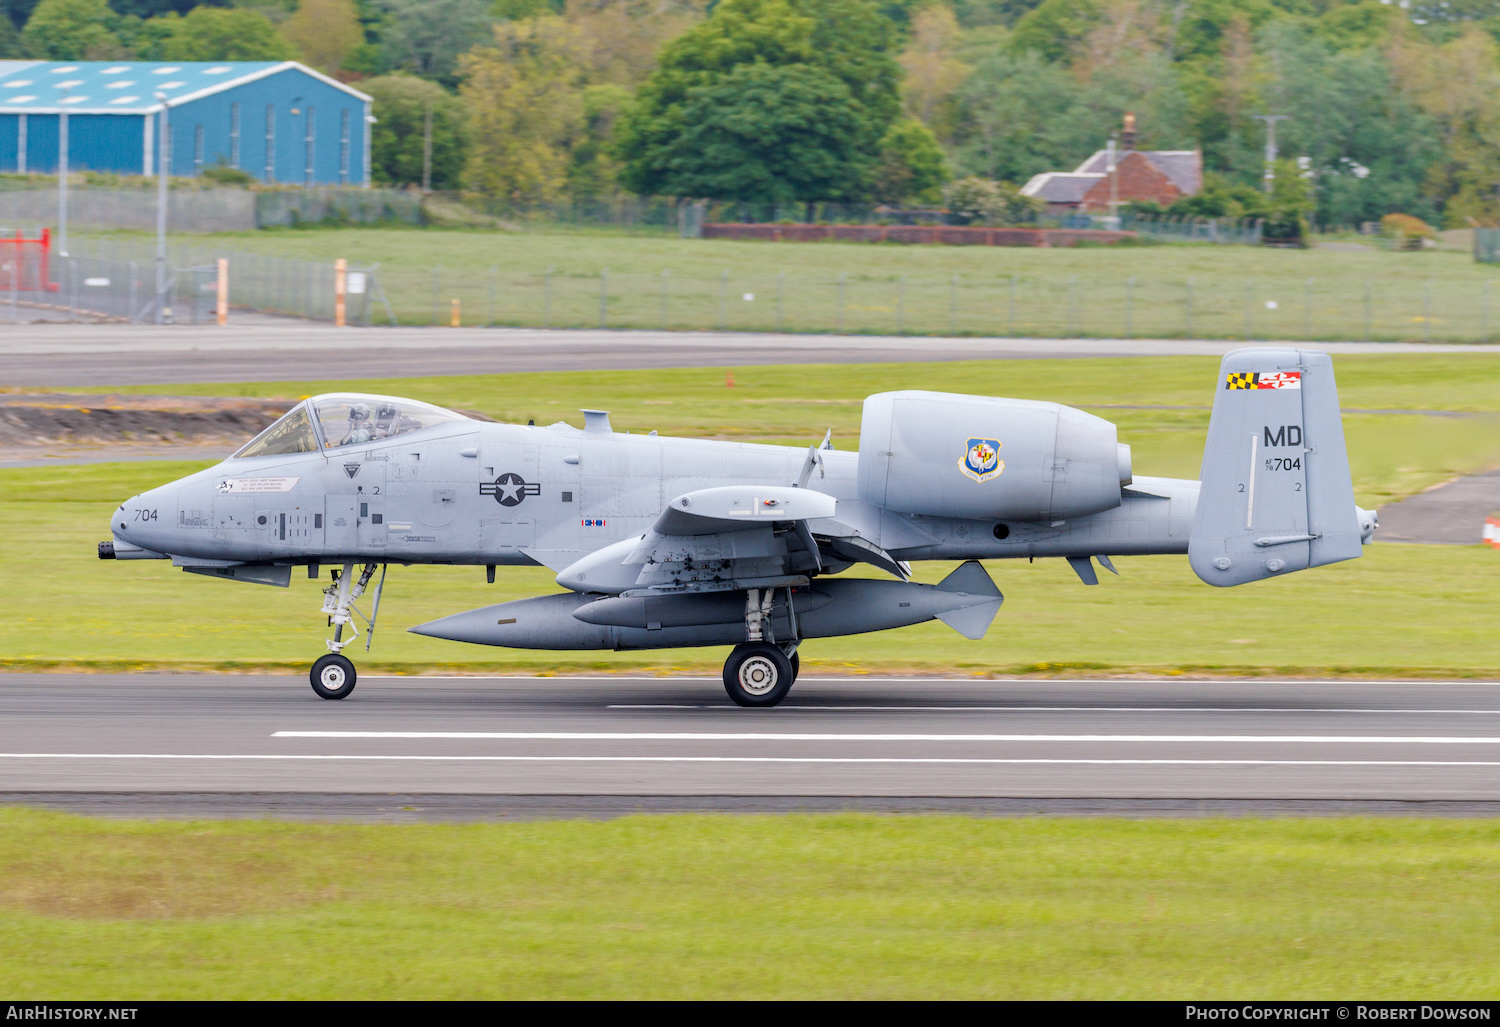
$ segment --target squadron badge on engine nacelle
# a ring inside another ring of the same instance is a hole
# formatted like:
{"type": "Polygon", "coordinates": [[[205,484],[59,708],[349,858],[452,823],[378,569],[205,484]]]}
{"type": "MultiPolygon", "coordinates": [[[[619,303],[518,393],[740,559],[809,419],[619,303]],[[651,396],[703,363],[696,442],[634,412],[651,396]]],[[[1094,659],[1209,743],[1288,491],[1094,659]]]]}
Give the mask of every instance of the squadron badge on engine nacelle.
{"type": "Polygon", "coordinates": [[[979,482],[986,482],[1002,473],[1006,464],[998,456],[1002,443],[997,440],[990,439],[970,438],[967,442],[965,457],[959,461],[960,470],[967,476],[979,482]]]}

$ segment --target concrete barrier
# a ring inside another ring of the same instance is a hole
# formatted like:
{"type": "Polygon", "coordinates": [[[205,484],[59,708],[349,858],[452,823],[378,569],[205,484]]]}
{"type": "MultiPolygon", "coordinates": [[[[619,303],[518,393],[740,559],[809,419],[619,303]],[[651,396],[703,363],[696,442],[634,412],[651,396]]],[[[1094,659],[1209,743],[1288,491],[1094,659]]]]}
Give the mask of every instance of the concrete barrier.
{"type": "Polygon", "coordinates": [[[1139,238],[1135,231],[1023,228],[998,228],[978,226],[954,226],[771,224],[718,223],[702,225],[702,238],[739,239],[798,242],[819,241],[885,242],[916,244],[973,245],[1036,247],[1068,247],[1083,242],[1109,244],[1139,238]]]}

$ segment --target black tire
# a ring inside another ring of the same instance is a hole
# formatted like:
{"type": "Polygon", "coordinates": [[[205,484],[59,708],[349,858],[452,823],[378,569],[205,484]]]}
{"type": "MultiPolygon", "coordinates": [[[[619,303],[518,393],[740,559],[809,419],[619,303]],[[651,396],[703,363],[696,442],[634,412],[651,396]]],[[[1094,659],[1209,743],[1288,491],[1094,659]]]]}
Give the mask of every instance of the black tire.
{"type": "Polygon", "coordinates": [[[726,662],[723,673],[724,684],[729,698],[738,705],[744,707],[773,707],[784,699],[794,680],[792,665],[780,648],[766,643],[751,643],[737,646],[726,662]]]}
{"type": "Polygon", "coordinates": [[[340,700],[346,698],[354,689],[357,679],[355,667],[347,658],[337,654],[328,654],[321,657],[313,664],[310,674],[310,681],[313,689],[320,698],[327,700],[340,700]]]}
{"type": "Polygon", "coordinates": [[[793,684],[796,681],[800,673],[800,653],[794,652],[789,659],[791,670],[793,684]]]}

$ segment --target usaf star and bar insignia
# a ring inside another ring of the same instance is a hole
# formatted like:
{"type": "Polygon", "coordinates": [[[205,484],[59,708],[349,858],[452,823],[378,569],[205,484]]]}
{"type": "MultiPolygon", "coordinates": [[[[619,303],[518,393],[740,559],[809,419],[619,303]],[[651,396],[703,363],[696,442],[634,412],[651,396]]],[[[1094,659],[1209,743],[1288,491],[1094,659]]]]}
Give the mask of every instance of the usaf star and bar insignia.
{"type": "Polygon", "coordinates": [[[1231,390],[1301,389],[1301,372],[1252,373],[1227,373],[1225,388],[1231,390]]]}
{"type": "Polygon", "coordinates": [[[517,506],[528,496],[540,496],[540,484],[525,482],[521,476],[513,472],[506,472],[495,479],[494,483],[481,483],[479,487],[481,495],[493,496],[500,505],[507,507],[517,506]]]}

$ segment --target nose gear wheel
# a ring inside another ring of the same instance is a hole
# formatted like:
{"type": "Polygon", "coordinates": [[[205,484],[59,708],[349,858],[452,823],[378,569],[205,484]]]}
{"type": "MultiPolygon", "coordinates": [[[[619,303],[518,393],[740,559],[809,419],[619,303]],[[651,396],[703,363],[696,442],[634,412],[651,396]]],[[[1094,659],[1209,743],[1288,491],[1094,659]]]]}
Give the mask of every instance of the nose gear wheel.
{"type": "Polygon", "coordinates": [[[331,653],[321,657],[313,664],[310,674],[311,687],[319,697],[329,700],[339,700],[347,697],[354,689],[357,678],[356,670],[351,661],[341,655],[331,653]]]}

